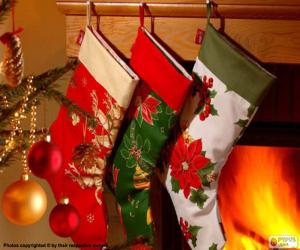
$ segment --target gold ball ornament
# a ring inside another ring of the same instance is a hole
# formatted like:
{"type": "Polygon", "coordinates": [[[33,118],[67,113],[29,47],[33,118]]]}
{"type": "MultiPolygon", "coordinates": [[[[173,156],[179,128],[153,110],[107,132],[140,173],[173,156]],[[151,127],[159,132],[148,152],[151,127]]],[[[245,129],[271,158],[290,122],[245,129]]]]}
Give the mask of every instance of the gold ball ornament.
{"type": "Polygon", "coordinates": [[[47,197],[45,192],[41,186],[36,182],[28,179],[28,174],[23,174],[20,180],[17,181],[8,186],[5,191],[2,198],[2,209],[5,216],[11,223],[19,225],[29,225],[34,223],[41,219],[45,212],[47,208],[47,197]]]}

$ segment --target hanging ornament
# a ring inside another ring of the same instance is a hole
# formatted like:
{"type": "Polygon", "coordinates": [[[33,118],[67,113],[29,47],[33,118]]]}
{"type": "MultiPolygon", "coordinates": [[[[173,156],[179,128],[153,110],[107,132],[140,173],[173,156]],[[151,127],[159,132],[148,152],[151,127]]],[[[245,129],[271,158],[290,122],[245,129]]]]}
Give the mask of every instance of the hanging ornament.
{"type": "MultiPolygon", "coordinates": [[[[1,154],[0,158],[1,158],[12,149],[9,148],[18,146],[21,150],[22,154],[23,172],[21,179],[8,186],[3,195],[2,200],[2,210],[7,219],[11,222],[18,225],[27,225],[35,223],[42,217],[46,210],[47,206],[47,197],[42,187],[36,182],[29,179],[29,169],[27,163],[27,157],[26,150],[23,148],[25,144],[23,136],[23,132],[21,124],[21,119],[26,110],[30,95],[35,89],[32,85],[33,78],[29,76],[28,81],[27,90],[24,97],[24,100],[19,111],[15,113],[12,123],[12,131],[9,138],[6,142],[4,153],[1,154]],[[21,140],[19,144],[14,143],[17,133],[21,140]]],[[[35,99],[31,109],[31,124],[29,142],[32,143],[35,138],[34,131],[35,133],[35,99]]]]}
{"type": "Polygon", "coordinates": [[[17,34],[21,32],[23,30],[21,29],[20,29],[15,32],[8,32],[4,34],[0,37],[0,40],[6,47],[4,54],[3,60],[1,63],[1,68],[0,72],[4,75],[6,79],[7,85],[11,87],[15,87],[21,83],[23,77],[24,67],[24,62],[22,48],[20,39],[17,34]]]}
{"type": "Polygon", "coordinates": [[[8,186],[4,192],[2,199],[2,209],[5,216],[9,221],[15,224],[20,225],[29,225],[34,223],[38,221],[42,217],[46,210],[47,206],[47,197],[45,192],[41,186],[37,182],[30,180],[28,174],[23,174],[20,180],[17,181],[8,186]]]}
{"type": "Polygon", "coordinates": [[[33,174],[41,178],[47,178],[56,174],[59,170],[62,164],[62,154],[58,147],[52,143],[43,140],[36,143],[31,146],[28,156],[28,164],[33,174]]]}
{"type": "Polygon", "coordinates": [[[62,156],[61,152],[57,146],[51,143],[44,140],[35,143],[36,137],[35,138],[36,126],[36,100],[33,100],[33,104],[31,107],[30,131],[29,142],[31,146],[27,159],[29,167],[33,173],[37,176],[41,178],[47,178],[56,174],[59,170],[62,164],[62,156]]]}
{"type": "Polygon", "coordinates": [[[60,204],[56,205],[54,208],[51,212],[49,218],[49,223],[52,230],[55,234],[61,237],[70,237],[76,232],[80,225],[80,216],[76,208],[70,204],[69,203],[69,199],[67,198],[63,198],[60,204]]]}

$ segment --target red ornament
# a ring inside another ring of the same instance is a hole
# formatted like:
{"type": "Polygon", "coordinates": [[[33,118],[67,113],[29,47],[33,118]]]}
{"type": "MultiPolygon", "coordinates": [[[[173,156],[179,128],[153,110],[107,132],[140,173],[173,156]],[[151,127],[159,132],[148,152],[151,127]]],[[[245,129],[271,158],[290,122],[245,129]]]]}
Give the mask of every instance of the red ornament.
{"type": "Polygon", "coordinates": [[[76,208],[70,204],[68,203],[68,199],[64,199],[62,204],[59,204],[54,207],[50,214],[49,219],[49,223],[52,230],[55,234],[61,237],[70,237],[76,232],[80,225],[80,216],[76,208]]]}
{"type": "Polygon", "coordinates": [[[31,146],[28,156],[28,163],[29,167],[33,173],[35,175],[41,178],[47,178],[56,174],[59,170],[62,164],[62,154],[58,147],[55,145],[46,141],[39,141],[31,146]]]}

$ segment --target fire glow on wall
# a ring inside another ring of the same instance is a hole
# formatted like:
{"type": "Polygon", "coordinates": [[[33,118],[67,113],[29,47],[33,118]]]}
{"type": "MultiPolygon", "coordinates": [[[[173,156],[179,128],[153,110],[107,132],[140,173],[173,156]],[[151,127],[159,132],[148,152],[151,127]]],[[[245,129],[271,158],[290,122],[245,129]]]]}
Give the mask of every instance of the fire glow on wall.
{"type": "Polygon", "coordinates": [[[296,249],[300,247],[300,187],[299,183],[300,179],[300,149],[294,148],[266,147],[252,146],[237,146],[233,151],[229,158],[220,178],[218,199],[219,199],[220,212],[226,236],[226,250],[266,250],[271,248],[278,249],[285,249],[292,246],[296,249]]]}

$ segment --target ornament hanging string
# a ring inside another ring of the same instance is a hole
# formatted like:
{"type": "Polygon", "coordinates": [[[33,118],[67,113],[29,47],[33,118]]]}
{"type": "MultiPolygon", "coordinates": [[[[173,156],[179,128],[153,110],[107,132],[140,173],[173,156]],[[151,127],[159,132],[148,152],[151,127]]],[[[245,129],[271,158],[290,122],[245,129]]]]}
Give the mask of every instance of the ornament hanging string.
{"type": "Polygon", "coordinates": [[[15,7],[13,2],[12,4],[11,10],[12,24],[12,32],[7,32],[0,37],[0,40],[4,45],[10,42],[12,36],[15,35],[19,34],[20,33],[24,30],[22,27],[19,27],[16,31],[15,26],[15,7]]]}

